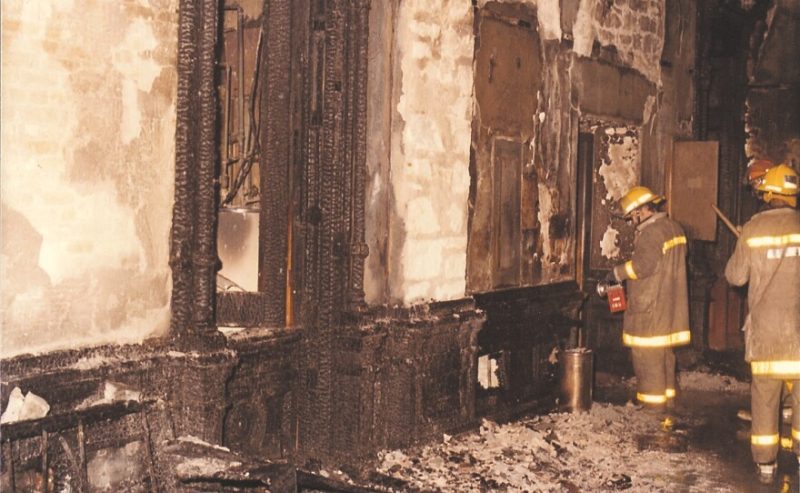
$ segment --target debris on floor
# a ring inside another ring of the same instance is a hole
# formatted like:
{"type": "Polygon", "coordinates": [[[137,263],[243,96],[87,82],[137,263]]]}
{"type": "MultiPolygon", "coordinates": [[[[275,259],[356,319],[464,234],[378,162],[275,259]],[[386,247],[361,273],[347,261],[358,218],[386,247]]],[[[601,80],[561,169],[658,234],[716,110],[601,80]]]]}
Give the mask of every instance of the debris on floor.
{"type": "Polygon", "coordinates": [[[175,473],[174,491],[184,492],[209,491],[296,491],[297,487],[294,467],[284,461],[272,462],[244,456],[231,451],[227,448],[206,442],[194,436],[183,436],[162,445],[163,451],[175,473]]]}
{"type": "MultiPolygon", "coordinates": [[[[594,491],[667,492],[677,482],[683,485],[681,491],[714,492],[730,491],[726,485],[721,485],[707,472],[722,470],[720,457],[686,446],[687,423],[678,418],[674,426],[664,427],[664,414],[650,412],[632,404],[616,405],[595,402],[589,412],[575,414],[559,413],[530,417],[506,424],[483,420],[479,430],[454,436],[444,436],[442,442],[414,449],[387,451],[380,454],[379,472],[405,482],[411,487],[424,491],[459,492],[505,491],[550,492],[594,491]]],[[[680,383],[683,388],[712,388],[732,392],[746,392],[748,386],[724,376],[683,374],[680,383]]]]}

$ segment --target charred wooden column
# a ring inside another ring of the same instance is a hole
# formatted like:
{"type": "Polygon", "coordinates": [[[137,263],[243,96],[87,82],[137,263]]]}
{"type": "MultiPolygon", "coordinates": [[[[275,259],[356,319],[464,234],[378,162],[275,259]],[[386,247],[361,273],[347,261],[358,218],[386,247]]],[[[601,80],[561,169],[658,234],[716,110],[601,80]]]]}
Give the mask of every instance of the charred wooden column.
{"type": "Polygon", "coordinates": [[[224,349],[224,340],[216,328],[214,312],[215,281],[218,261],[216,251],[217,197],[216,185],[217,147],[217,95],[215,85],[215,68],[218,37],[219,2],[215,0],[181,0],[179,7],[179,22],[175,197],[171,235],[170,264],[173,276],[171,335],[178,347],[201,351],[185,358],[178,358],[166,365],[164,371],[168,376],[163,391],[178,411],[174,417],[176,433],[193,435],[217,443],[222,440],[222,420],[225,408],[225,383],[235,363],[235,357],[224,349]]]}
{"type": "Polygon", "coordinates": [[[259,291],[265,294],[262,318],[263,322],[270,325],[283,325],[286,315],[286,284],[278,281],[286,278],[288,245],[287,234],[290,222],[288,212],[290,152],[292,132],[290,114],[290,76],[292,72],[291,41],[290,31],[292,27],[292,2],[283,0],[266,2],[264,40],[265,46],[263,62],[266,76],[263,89],[263,104],[260,112],[261,144],[261,206],[259,239],[260,251],[260,260],[258,285],[259,291]]]}
{"type": "Polygon", "coordinates": [[[300,449],[305,458],[323,458],[332,455],[334,418],[333,413],[333,340],[342,323],[342,315],[348,308],[357,309],[363,305],[363,269],[366,247],[364,240],[364,208],[366,101],[366,71],[368,0],[328,0],[311,3],[309,17],[307,72],[303,92],[307,97],[304,104],[306,154],[304,164],[301,220],[305,250],[302,279],[303,286],[301,320],[307,330],[303,345],[305,376],[301,378],[300,449]]]}
{"type": "Polygon", "coordinates": [[[365,238],[366,142],[367,108],[367,86],[369,1],[361,0],[351,4],[349,14],[351,35],[348,40],[348,56],[350,64],[348,87],[349,91],[348,98],[351,102],[348,106],[350,110],[349,129],[349,155],[347,161],[352,172],[350,194],[351,207],[350,222],[350,240],[348,286],[348,307],[354,311],[362,311],[366,307],[364,287],[364,262],[369,252],[365,238]]]}
{"type": "Polygon", "coordinates": [[[198,2],[182,0],[180,4],[179,23],[175,198],[171,243],[170,265],[173,272],[173,287],[171,331],[180,340],[193,340],[215,330],[213,304],[217,264],[215,235],[217,198],[215,188],[216,146],[216,93],[214,85],[214,70],[218,32],[218,4],[213,0],[198,2]]]}

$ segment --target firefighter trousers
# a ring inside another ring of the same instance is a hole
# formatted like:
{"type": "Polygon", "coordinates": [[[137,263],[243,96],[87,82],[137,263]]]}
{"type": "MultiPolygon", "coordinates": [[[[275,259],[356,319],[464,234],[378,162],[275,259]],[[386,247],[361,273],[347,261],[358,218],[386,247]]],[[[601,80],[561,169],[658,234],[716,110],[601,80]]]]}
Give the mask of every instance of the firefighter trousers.
{"type": "Polygon", "coordinates": [[[632,347],[632,357],[634,369],[637,379],[637,401],[648,406],[662,406],[670,401],[676,395],[676,358],[672,347],[632,347]]]}
{"type": "MultiPolygon", "coordinates": [[[[752,415],[751,450],[753,458],[756,463],[770,463],[776,460],[781,441],[780,434],[781,418],[781,396],[784,385],[784,380],[776,377],[754,375],[751,384],[751,411],[752,415]]],[[[791,393],[789,399],[793,409],[791,430],[792,446],[794,453],[800,455],[800,380],[791,380],[791,393]]]]}

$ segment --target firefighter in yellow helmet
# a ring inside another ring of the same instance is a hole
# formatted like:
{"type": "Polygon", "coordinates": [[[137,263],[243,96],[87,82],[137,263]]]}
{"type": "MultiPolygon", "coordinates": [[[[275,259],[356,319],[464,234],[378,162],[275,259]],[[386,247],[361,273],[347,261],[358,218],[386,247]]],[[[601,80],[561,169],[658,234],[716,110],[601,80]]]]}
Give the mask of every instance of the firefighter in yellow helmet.
{"type": "Polygon", "coordinates": [[[638,186],[628,191],[620,200],[619,204],[625,217],[636,225],[636,234],[633,253],[630,260],[613,268],[613,275],[617,281],[627,281],[628,303],[623,322],[623,344],[631,347],[634,369],[637,379],[637,401],[645,406],[659,409],[670,403],[676,394],[676,362],[673,347],[690,343],[687,283],[685,258],[687,246],[686,236],[681,226],[658,209],[665,199],[646,187],[638,186]]]}
{"type": "Polygon", "coordinates": [[[784,163],[768,170],[756,187],[760,197],[769,207],[765,210],[756,214],[744,225],[733,254],[726,265],[725,276],[730,284],[740,286],[749,282],[748,293],[749,313],[744,323],[745,343],[745,358],[750,363],[752,375],[751,394],[752,429],[751,434],[751,450],[754,461],[758,464],[759,480],[768,484],[774,481],[777,471],[776,462],[780,441],[779,428],[781,396],[784,381],[790,383],[793,406],[792,429],[793,451],[800,455],[800,213],[796,209],[798,190],[798,173],[784,163]]]}

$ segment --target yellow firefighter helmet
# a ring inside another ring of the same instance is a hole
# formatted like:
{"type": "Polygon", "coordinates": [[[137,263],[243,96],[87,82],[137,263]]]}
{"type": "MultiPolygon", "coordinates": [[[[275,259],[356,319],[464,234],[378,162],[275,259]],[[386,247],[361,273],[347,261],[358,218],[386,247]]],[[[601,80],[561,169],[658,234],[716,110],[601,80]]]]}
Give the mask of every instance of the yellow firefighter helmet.
{"type": "Polygon", "coordinates": [[[766,171],[763,178],[756,186],[756,190],[763,192],[762,199],[766,202],[777,199],[785,202],[794,207],[796,206],[798,192],[800,191],[798,173],[786,164],[780,164],[766,171]]]}
{"type": "Polygon", "coordinates": [[[651,203],[658,204],[664,200],[664,197],[654,193],[651,189],[643,186],[635,186],[628,191],[624,196],[619,199],[619,204],[624,216],[628,216],[632,211],[645,204],[651,203]]]}

